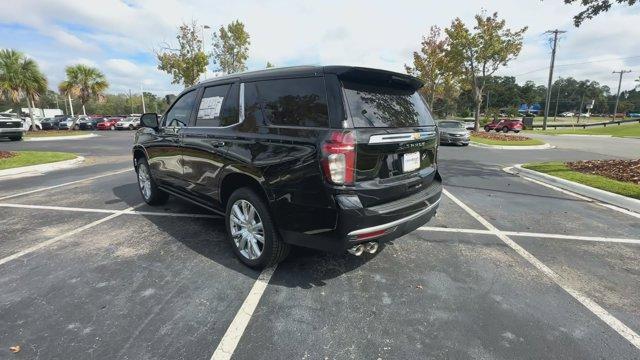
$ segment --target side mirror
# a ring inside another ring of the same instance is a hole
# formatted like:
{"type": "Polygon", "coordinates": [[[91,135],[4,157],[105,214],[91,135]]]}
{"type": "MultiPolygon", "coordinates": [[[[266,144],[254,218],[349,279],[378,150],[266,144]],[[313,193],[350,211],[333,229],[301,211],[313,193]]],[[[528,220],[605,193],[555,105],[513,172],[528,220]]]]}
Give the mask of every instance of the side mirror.
{"type": "Polygon", "coordinates": [[[159,126],[158,121],[158,115],[155,113],[146,113],[141,116],[140,121],[141,126],[154,129],[158,129],[159,126]]]}

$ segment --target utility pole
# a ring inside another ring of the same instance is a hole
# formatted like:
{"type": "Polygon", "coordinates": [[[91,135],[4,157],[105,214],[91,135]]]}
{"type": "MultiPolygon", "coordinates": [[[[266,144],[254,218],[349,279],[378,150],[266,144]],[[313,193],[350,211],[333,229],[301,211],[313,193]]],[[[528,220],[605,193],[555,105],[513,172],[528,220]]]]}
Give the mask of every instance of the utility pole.
{"type": "Polygon", "coordinates": [[[621,87],[621,83],[623,74],[632,72],[630,71],[632,70],[622,70],[618,71],[613,71],[614,74],[619,74],[619,81],[617,93],[613,116],[613,121],[615,121],[617,113],[619,102],[621,87]]]}
{"type": "Polygon", "coordinates": [[[490,92],[491,91],[487,90],[486,99],[486,104],[485,117],[488,116],[489,112],[489,100],[490,92]]]}
{"type": "Polygon", "coordinates": [[[544,114],[543,125],[543,130],[547,130],[547,122],[549,111],[551,91],[553,74],[556,52],[558,35],[567,32],[556,29],[554,30],[550,30],[545,32],[545,34],[554,34],[553,43],[552,54],[550,66],[548,84],[547,89],[546,102],[544,114]]]}
{"type": "Polygon", "coordinates": [[[142,112],[143,114],[146,113],[145,101],[144,96],[144,92],[141,84],[141,91],[142,107],[142,112]]]}
{"type": "Polygon", "coordinates": [[[129,89],[129,94],[130,110],[130,114],[133,114],[133,103],[131,89],[129,89]]]}
{"type": "MultiPolygon", "coordinates": [[[[205,42],[205,38],[204,33],[205,33],[205,29],[210,29],[210,26],[208,25],[202,25],[201,30],[202,39],[201,50],[204,52],[206,52],[205,42]]],[[[205,65],[205,70],[204,77],[205,81],[207,78],[207,70],[205,65]]]]}
{"type": "Polygon", "coordinates": [[[555,109],[554,116],[554,121],[556,121],[557,117],[559,101],[560,92],[560,88],[558,88],[557,91],[557,96],[555,109]]]}

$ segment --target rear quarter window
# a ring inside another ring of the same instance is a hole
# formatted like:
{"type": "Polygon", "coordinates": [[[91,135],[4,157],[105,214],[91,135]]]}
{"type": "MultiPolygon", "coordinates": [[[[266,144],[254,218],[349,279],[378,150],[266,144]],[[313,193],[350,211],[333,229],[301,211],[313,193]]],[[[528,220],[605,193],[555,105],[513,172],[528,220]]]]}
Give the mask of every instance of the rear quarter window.
{"type": "Polygon", "coordinates": [[[250,95],[255,98],[247,103],[248,110],[256,110],[257,105],[260,105],[263,120],[267,124],[272,125],[310,127],[329,127],[329,123],[325,85],[322,77],[283,79],[260,81],[254,83],[256,93],[250,95]]]}
{"type": "Polygon", "coordinates": [[[425,102],[418,92],[412,89],[390,87],[361,83],[343,81],[345,101],[355,128],[387,127],[392,128],[413,127],[420,126],[435,125],[435,122],[425,102]]]}

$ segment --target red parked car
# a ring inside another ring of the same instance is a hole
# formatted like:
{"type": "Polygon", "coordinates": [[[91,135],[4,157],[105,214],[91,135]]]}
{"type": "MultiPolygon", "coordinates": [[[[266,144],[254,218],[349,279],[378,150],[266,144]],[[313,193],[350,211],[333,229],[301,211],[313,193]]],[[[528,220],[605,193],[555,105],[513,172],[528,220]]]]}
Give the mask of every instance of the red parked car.
{"type": "Polygon", "coordinates": [[[494,120],[490,123],[489,123],[484,126],[484,130],[487,132],[494,130],[497,132],[503,131],[502,132],[506,133],[510,131],[517,133],[524,129],[523,121],[519,119],[500,119],[498,120],[494,120]]]}
{"type": "Polygon", "coordinates": [[[108,118],[104,121],[97,124],[97,129],[100,130],[115,130],[116,123],[121,120],[121,118],[111,117],[113,118],[108,118]]]}

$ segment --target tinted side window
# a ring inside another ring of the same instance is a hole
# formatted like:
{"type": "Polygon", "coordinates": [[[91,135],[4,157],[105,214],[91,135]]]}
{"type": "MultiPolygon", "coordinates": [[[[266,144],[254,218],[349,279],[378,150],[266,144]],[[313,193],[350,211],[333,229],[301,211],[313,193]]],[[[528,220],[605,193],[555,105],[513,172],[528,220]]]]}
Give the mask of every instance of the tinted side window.
{"type": "Polygon", "coordinates": [[[205,90],[200,103],[196,122],[196,126],[215,127],[220,127],[221,111],[224,100],[231,86],[230,84],[211,87],[207,87],[205,90]]]}
{"type": "Polygon", "coordinates": [[[171,109],[166,113],[164,122],[165,126],[172,127],[184,127],[188,126],[191,114],[195,104],[196,96],[197,92],[194,90],[188,93],[184,94],[180,99],[178,99],[171,109]]]}
{"type": "Polygon", "coordinates": [[[245,121],[249,120],[249,123],[254,123],[258,125],[265,125],[264,119],[262,114],[261,103],[257,92],[256,83],[245,83],[244,97],[245,113],[245,121]]]}
{"type": "Polygon", "coordinates": [[[231,87],[224,101],[220,114],[220,126],[229,126],[238,123],[239,119],[239,84],[235,82],[231,87]]]}
{"type": "Polygon", "coordinates": [[[259,97],[262,103],[262,109],[266,120],[269,124],[278,125],[296,126],[317,127],[329,127],[326,94],[323,77],[313,77],[309,78],[287,79],[263,81],[256,82],[257,89],[259,97]]]}

